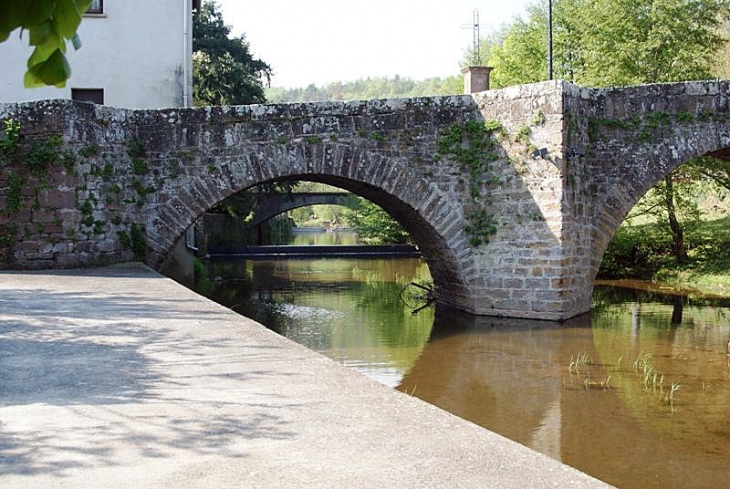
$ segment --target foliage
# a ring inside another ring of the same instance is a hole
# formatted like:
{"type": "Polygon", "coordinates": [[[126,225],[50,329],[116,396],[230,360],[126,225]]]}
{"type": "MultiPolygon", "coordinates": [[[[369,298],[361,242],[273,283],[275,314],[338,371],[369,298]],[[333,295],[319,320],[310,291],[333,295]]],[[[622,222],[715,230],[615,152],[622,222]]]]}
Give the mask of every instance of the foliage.
{"type": "MultiPolygon", "coordinates": [[[[722,24],[730,15],[730,0],[668,0],[660,2],[653,0],[553,0],[554,69],[555,77],[590,86],[622,85],[712,78],[712,65],[719,66],[716,56],[725,43],[722,24]]],[[[492,84],[497,87],[547,80],[547,2],[541,1],[528,6],[527,20],[518,19],[497,35],[483,43],[483,52],[493,67],[492,84]]]]}
{"type": "Polygon", "coordinates": [[[600,85],[649,83],[711,78],[710,69],[715,53],[725,43],[718,29],[730,12],[730,3],[726,0],[665,0],[661,2],[650,0],[595,0],[591,6],[590,13],[583,11],[583,19],[589,15],[593,22],[591,32],[584,35],[586,77],[591,83],[600,85]]]}
{"type": "Polygon", "coordinates": [[[617,279],[633,278],[650,279],[663,267],[668,265],[671,261],[671,237],[665,229],[652,223],[639,226],[624,225],[619,228],[604,255],[599,274],[599,278],[617,279]]]}
{"type": "Polygon", "coordinates": [[[350,82],[335,82],[319,87],[312,84],[305,88],[286,89],[282,88],[269,88],[266,92],[268,100],[276,103],[357,100],[380,98],[393,98],[462,94],[463,87],[461,78],[457,76],[442,78],[431,78],[421,81],[396,76],[392,78],[379,77],[360,79],[350,82]]]}
{"type": "Polygon", "coordinates": [[[368,243],[379,244],[402,244],[410,242],[410,236],[402,227],[399,223],[392,218],[389,214],[380,207],[372,202],[360,197],[353,195],[347,205],[348,210],[344,214],[344,218],[356,232],[358,234],[358,238],[368,243]]]}
{"type": "Polygon", "coordinates": [[[20,139],[20,134],[21,126],[20,122],[15,121],[12,119],[6,119],[2,121],[2,137],[0,140],[0,156],[7,158],[15,153],[18,147],[20,139]]]}
{"type": "Polygon", "coordinates": [[[712,182],[718,186],[730,191],[730,161],[712,157],[705,156],[692,160],[686,165],[685,169],[688,173],[690,178],[696,180],[701,178],[712,182]]]}
{"type": "MultiPolygon", "coordinates": [[[[712,78],[714,68],[721,67],[717,55],[726,43],[727,20],[730,16],[730,0],[554,0],[554,64],[556,77],[590,86],[623,85],[712,78]]],[[[547,7],[544,1],[529,6],[527,20],[518,19],[501,34],[501,41],[489,46],[490,63],[494,68],[491,81],[495,87],[546,80],[547,36],[547,7]]],[[[664,179],[638,207],[645,210],[651,208],[672,236],[675,257],[681,263],[686,261],[685,228],[693,225],[697,218],[691,198],[682,193],[688,188],[684,183],[687,179],[697,178],[712,179],[727,188],[730,163],[715,159],[691,161],[688,166],[664,179]]],[[[656,118],[648,119],[638,139],[651,137],[650,128],[671,123],[672,118],[679,122],[693,115],[656,113],[656,118]]],[[[588,133],[594,133],[598,126],[615,122],[627,130],[635,129],[640,122],[591,120],[588,133]]]]}
{"type": "MultiPolygon", "coordinates": [[[[716,53],[712,71],[718,78],[726,80],[730,78],[730,43],[726,42],[716,53]]],[[[730,21],[726,21],[720,32],[725,40],[730,40],[730,21]]]]}
{"type": "Polygon", "coordinates": [[[500,121],[489,120],[484,123],[472,120],[462,124],[455,124],[441,131],[438,143],[438,157],[449,156],[457,163],[469,172],[469,189],[471,200],[467,208],[465,215],[466,224],[464,230],[470,237],[470,243],[474,246],[488,243],[490,236],[496,233],[497,229],[494,217],[484,208],[492,202],[485,183],[495,183],[488,177],[489,163],[497,159],[494,152],[496,145],[492,135],[505,133],[500,121]]]}
{"type": "Polygon", "coordinates": [[[705,222],[701,225],[689,228],[686,237],[689,261],[686,265],[677,264],[672,255],[672,236],[662,224],[653,222],[639,225],[624,225],[619,229],[604,256],[598,278],[628,278],[632,277],[656,280],[673,283],[682,288],[692,287],[708,293],[730,295],[730,254],[726,252],[730,247],[730,216],[705,222]]]}
{"type": "Polygon", "coordinates": [[[0,4],[0,42],[6,41],[15,29],[28,32],[29,45],[36,47],[28,60],[24,83],[26,87],[36,87],[46,85],[61,87],[65,86],[65,81],[70,77],[71,71],[65,55],[69,39],[77,50],[82,45],[76,32],[81,22],[83,13],[90,7],[92,0],[6,0],[0,4]]]}
{"type": "Polygon", "coordinates": [[[234,38],[230,37],[231,28],[225,24],[218,5],[214,2],[207,2],[202,5],[201,10],[194,18],[193,45],[193,70],[194,88],[193,92],[195,105],[235,105],[259,103],[265,102],[265,98],[262,77],[269,79],[272,73],[268,64],[254,57],[244,36],[234,38]]]}
{"type": "Polygon", "coordinates": [[[30,151],[24,159],[32,175],[39,178],[46,175],[50,166],[56,162],[60,156],[59,151],[62,141],[59,136],[50,136],[45,141],[33,143],[30,151]]]}
{"type": "Polygon", "coordinates": [[[143,262],[146,260],[147,246],[144,233],[145,233],[144,227],[137,226],[136,224],[132,223],[129,229],[129,232],[123,231],[117,231],[117,235],[120,243],[124,249],[131,249],[134,255],[134,260],[143,262]]]}

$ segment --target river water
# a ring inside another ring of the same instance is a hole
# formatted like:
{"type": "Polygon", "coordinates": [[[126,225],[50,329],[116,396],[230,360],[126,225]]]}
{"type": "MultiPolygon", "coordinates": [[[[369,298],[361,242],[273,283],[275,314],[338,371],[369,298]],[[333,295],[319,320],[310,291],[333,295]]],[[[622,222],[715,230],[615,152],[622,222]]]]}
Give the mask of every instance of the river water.
{"type": "MultiPolygon", "coordinates": [[[[409,282],[429,279],[427,266],[418,259],[319,259],[307,260],[249,261],[229,260],[210,263],[209,275],[213,280],[198,285],[212,299],[258,321],[281,334],[381,382],[440,407],[619,487],[728,487],[730,453],[730,303],[671,296],[607,286],[596,287],[592,313],[560,325],[538,321],[477,318],[431,307],[412,315],[412,308],[420,304],[408,287],[404,296],[410,307],[398,297],[409,282]]],[[[328,233],[315,238],[319,245],[347,239],[328,233]]],[[[315,243],[314,235],[298,235],[298,244],[315,243]]]]}

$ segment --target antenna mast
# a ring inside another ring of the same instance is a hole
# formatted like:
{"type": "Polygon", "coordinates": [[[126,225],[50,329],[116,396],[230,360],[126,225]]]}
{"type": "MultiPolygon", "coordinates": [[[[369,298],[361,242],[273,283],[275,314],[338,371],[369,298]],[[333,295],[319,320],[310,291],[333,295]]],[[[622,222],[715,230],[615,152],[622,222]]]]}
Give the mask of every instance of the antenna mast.
{"type": "Polygon", "coordinates": [[[474,9],[473,14],[473,21],[471,25],[461,25],[462,29],[466,29],[469,28],[473,30],[473,48],[472,59],[475,66],[481,66],[480,39],[480,30],[479,13],[478,9],[474,9]]]}

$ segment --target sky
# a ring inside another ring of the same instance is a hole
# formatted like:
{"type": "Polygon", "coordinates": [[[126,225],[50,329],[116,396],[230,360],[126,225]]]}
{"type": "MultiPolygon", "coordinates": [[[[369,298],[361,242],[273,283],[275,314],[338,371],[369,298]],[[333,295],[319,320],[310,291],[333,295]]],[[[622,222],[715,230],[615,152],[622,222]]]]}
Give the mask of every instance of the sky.
{"type": "Polygon", "coordinates": [[[472,43],[472,23],[474,9],[479,10],[481,30],[483,35],[522,14],[533,0],[380,0],[357,1],[337,0],[274,0],[270,1],[218,0],[225,22],[232,27],[232,35],[244,34],[254,54],[271,66],[274,72],[272,86],[291,88],[371,77],[393,77],[397,75],[418,80],[426,78],[451,76],[459,73],[459,61],[472,43]]]}

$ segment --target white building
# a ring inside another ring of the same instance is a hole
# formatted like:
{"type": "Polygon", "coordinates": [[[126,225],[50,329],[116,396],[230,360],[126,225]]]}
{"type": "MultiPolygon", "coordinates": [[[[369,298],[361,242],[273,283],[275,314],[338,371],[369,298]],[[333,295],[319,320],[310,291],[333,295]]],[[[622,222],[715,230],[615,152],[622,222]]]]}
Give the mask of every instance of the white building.
{"type": "Polygon", "coordinates": [[[27,60],[33,50],[28,45],[28,33],[24,32],[21,39],[18,30],[12,33],[10,39],[0,44],[0,102],[13,102],[57,98],[83,100],[126,108],[158,108],[188,106],[192,105],[192,11],[199,6],[201,0],[96,0],[84,18],[78,30],[83,46],[76,52],[69,42],[67,56],[73,73],[64,88],[48,87],[25,89],[23,83],[27,60]]]}

